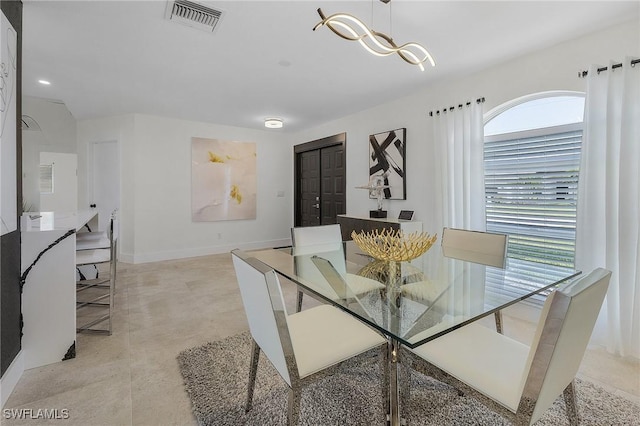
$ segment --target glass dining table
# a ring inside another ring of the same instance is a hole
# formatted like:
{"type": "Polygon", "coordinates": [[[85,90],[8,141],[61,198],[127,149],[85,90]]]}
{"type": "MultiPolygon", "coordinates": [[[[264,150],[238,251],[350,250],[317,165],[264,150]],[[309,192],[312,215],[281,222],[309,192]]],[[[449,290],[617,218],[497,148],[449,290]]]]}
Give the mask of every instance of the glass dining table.
{"type": "Polygon", "coordinates": [[[271,267],[279,274],[295,283],[302,292],[340,309],[377,330],[387,338],[388,344],[388,424],[393,426],[401,424],[399,383],[400,347],[415,348],[463,326],[500,311],[511,305],[524,300],[539,304],[554,287],[577,276],[581,272],[568,268],[537,263],[521,259],[507,258],[502,267],[485,265],[496,263],[483,258],[481,254],[462,251],[452,253],[444,251],[440,246],[435,246],[421,256],[408,262],[383,261],[374,259],[362,251],[351,241],[340,243],[309,246],[302,249],[288,248],[251,251],[251,255],[271,267]]]}

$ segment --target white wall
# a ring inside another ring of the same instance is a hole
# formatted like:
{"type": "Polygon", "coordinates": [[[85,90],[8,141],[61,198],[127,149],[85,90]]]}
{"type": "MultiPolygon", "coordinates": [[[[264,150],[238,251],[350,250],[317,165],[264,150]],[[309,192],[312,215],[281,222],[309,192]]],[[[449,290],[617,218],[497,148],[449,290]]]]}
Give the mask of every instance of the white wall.
{"type": "Polygon", "coordinates": [[[135,195],[133,191],[123,192],[125,187],[131,188],[134,181],[135,162],[134,119],[134,115],[128,115],[78,121],[77,131],[78,173],[78,204],[80,209],[90,208],[87,167],[90,162],[88,158],[89,144],[93,142],[118,141],[120,151],[121,185],[120,192],[121,196],[119,214],[120,239],[118,243],[119,251],[132,256],[134,252],[133,237],[133,230],[135,206],[135,195]]]}
{"type": "MultiPolygon", "coordinates": [[[[368,192],[353,188],[368,182],[368,135],[403,127],[407,128],[407,197],[406,201],[388,200],[384,202],[390,216],[395,218],[401,209],[415,210],[415,220],[424,221],[424,230],[428,232],[440,232],[442,225],[436,218],[439,207],[433,204],[434,190],[434,169],[432,123],[428,112],[485,97],[484,109],[485,113],[505,102],[532,93],[557,90],[585,91],[585,80],[577,77],[578,72],[587,68],[592,63],[607,65],[610,59],[620,62],[626,55],[640,56],[640,23],[637,18],[633,21],[574,40],[559,44],[467,76],[453,79],[417,90],[413,95],[295,134],[294,139],[296,144],[347,131],[347,214],[368,216],[368,210],[376,208],[376,200],[368,200],[368,192]]],[[[438,72],[437,67],[424,72],[438,72]]]]}
{"type": "Polygon", "coordinates": [[[77,145],[76,121],[64,103],[60,101],[24,96],[22,104],[22,114],[29,116],[37,122],[41,130],[37,131],[30,130],[22,132],[22,150],[23,198],[24,202],[31,211],[39,211],[39,168],[41,152],[70,153],[76,153],[77,145]]]}
{"type": "MultiPolygon", "coordinates": [[[[86,147],[89,142],[104,140],[119,140],[121,148],[122,186],[120,243],[122,260],[135,263],[227,252],[236,247],[247,248],[288,244],[293,215],[292,148],[287,137],[278,131],[264,131],[136,114],[128,116],[82,121],[78,123],[79,163],[80,182],[86,181],[86,147]],[[209,222],[191,222],[191,137],[198,137],[256,143],[258,160],[257,218],[253,220],[209,222]],[[276,197],[279,190],[284,191],[285,197],[276,197]]],[[[82,199],[86,200],[87,189],[85,184],[80,190],[82,199]]]]}

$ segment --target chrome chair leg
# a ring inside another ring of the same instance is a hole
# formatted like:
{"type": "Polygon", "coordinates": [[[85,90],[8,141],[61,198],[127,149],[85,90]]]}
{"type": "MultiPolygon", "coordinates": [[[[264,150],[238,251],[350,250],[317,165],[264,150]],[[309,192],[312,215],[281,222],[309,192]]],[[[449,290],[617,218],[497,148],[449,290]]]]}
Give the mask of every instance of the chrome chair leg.
{"type": "Polygon", "coordinates": [[[298,289],[297,297],[297,301],[296,312],[300,312],[301,310],[303,298],[303,292],[299,290],[298,289]]]}
{"type": "Polygon", "coordinates": [[[501,334],[505,334],[503,332],[502,322],[502,312],[500,311],[498,311],[494,313],[494,314],[496,326],[496,331],[501,334]]]}
{"type": "Polygon", "coordinates": [[[567,386],[563,392],[563,396],[565,401],[567,417],[568,417],[570,426],[575,426],[579,425],[580,421],[577,403],[576,393],[575,386],[575,380],[572,380],[570,384],[567,386]]]}
{"type": "Polygon", "coordinates": [[[258,364],[260,352],[260,348],[258,344],[252,339],[253,344],[252,347],[250,369],[247,398],[245,406],[245,413],[251,410],[254,390],[258,364]]]}
{"type": "Polygon", "coordinates": [[[399,362],[399,392],[400,396],[399,400],[400,406],[399,412],[400,416],[401,424],[408,424],[409,411],[408,409],[410,402],[410,391],[411,385],[412,365],[411,360],[402,353],[399,362]]]}
{"type": "Polygon", "coordinates": [[[388,419],[388,415],[390,412],[390,404],[389,381],[389,365],[388,361],[389,357],[388,350],[386,346],[382,346],[382,347],[379,353],[379,361],[381,385],[381,390],[383,405],[383,415],[382,420],[384,421],[380,424],[387,424],[388,419]]]}
{"type": "Polygon", "coordinates": [[[300,412],[301,394],[301,390],[299,386],[294,386],[289,389],[288,402],[288,411],[287,426],[293,426],[298,424],[300,412]]]}

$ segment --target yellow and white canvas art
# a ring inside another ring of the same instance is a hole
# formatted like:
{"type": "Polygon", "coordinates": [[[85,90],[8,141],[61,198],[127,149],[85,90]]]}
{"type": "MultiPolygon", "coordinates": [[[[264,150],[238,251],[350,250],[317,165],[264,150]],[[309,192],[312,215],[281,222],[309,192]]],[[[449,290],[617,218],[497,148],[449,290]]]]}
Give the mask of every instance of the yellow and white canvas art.
{"type": "Polygon", "coordinates": [[[226,141],[222,140],[192,137],[192,222],[256,219],[256,197],[257,189],[256,166],[256,144],[248,142],[226,141]]]}

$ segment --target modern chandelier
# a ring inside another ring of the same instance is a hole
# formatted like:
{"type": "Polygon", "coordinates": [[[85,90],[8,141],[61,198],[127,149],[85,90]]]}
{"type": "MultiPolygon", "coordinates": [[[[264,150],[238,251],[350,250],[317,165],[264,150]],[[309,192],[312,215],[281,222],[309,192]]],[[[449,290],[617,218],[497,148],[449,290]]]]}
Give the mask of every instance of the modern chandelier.
{"type": "MultiPolygon", "coordinates": [[[[435,66],[435,62],[427,50],[419,44],[414,42],[406,43],[400,46],[396,45],[390,36],[380,32],[369,29],[361,20],[349,14],[343,13],[337,13],[326,17],[319,7],[317,10],[322,20],[312,29],[315,30],[324,25],[341,38],[351,41],[357,41],[368,51],[377,56],[388,56],[396,53],[404,60],[408,63],[419,67],[421,71],[424,71],[423,63],[427,61],[433,66],[435,66]]],[[[380,0],[386,3],[388,1],[380,0]]]]}

